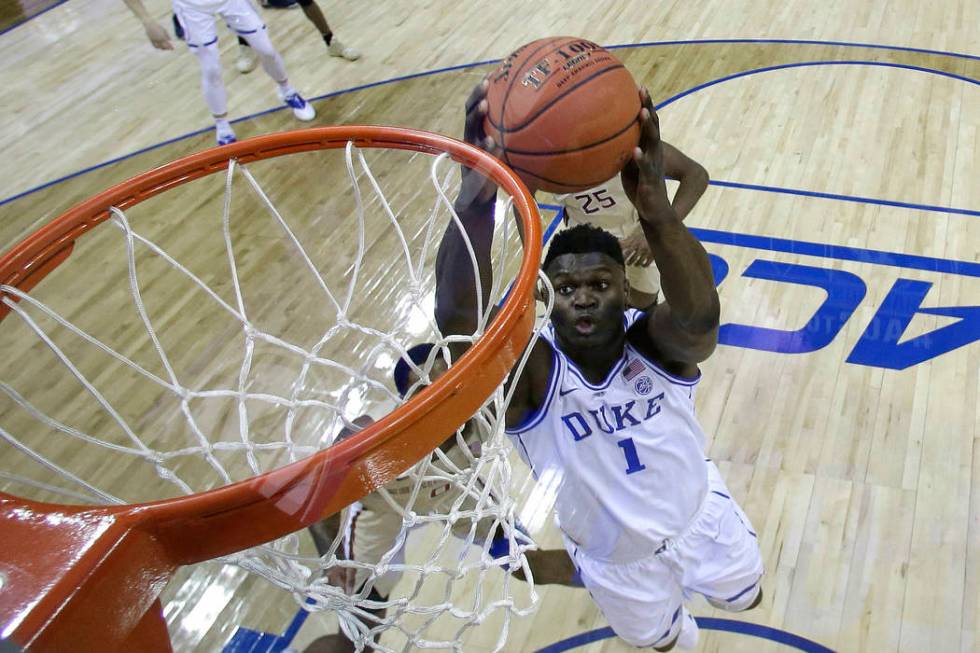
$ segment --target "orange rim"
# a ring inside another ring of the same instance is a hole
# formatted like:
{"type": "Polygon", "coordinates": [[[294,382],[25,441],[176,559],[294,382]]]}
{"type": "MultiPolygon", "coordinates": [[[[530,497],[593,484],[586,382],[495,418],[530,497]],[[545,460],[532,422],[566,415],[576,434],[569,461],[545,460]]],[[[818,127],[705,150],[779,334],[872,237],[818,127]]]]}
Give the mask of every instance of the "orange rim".
{"type": "MultiPolygon", "coordinates": [[[[7,580],[0,594],[0,624],[6,624],[4,634],[25,645],[57,648],[62,642],[77,645],[79,634],[91,629],[102,643],[126,644],[145,621],[142,610],[150,607],[175,567],[236,552],[284,536],[335,512],[380,486],[377,479],[400,473],[422,458],[474,414],[516,363],[529,340],[535,317],[533,292],[540,263],[540,247],[525,248],[514,287],[481,338],[439,379],[407,402],[351,438],[307,458],[253,478],[207,492],[146,503],[109,507],[81,507],[35,502],[0,493],[0,538],[17,544],[4,553],[0,568],[7,580]],[[114,631],[106,628],[105,615],[115,607],[136,614],[114,631]],[[52,548],[39,557],[35,537],[51,538],[52,548]],[[126,590],[104,597],[104,588],[128,584],[126,590]],[[83,589],[92,580],[103,589],[101,593],[83,589]],[[27,596],[43,585],[43,597],[27,596]],[[50,532],[52,521],[62,522],[55,533],[50,532]]],[[[491,155],[458,140],[425,131],[376,126],[331,126],[260,136],[188,156],[116,185],[80,203],[16,245],[0,259],[0,283],[27,292],[68,257],[77,238],[108,219],[111,205],[123,210],[183,183],[224,170],[232,158],[244,163],[305,151],[340,148],[350,141],[361,148],[393,148],[434,154],[449,153],[454,160],[484,173],[511,195],[524,227],[525,242],[541,243],[540,219],[534,200],[514,173],[491,155]]],[[[10,309],[0,303],[0,321],[10,309]]]]}

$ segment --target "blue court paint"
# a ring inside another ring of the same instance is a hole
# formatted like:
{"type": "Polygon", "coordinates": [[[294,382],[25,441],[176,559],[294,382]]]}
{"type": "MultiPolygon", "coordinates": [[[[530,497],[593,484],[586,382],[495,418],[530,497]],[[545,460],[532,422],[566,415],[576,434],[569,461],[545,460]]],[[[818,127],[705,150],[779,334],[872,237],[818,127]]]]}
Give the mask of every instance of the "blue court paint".
{"type": "Polygon", "coordinates": [[[757,185],[737,182],[710,180],[708,184],[720,187],[738,189],[793,195],[821,199],[826,199],[856,203],[878,205],[917,210],[954,214],[959,214],[980,217],[980,210],[962,209],[888,200],[864,197],[777,187],[757,185]]]}
{"type": "Polygon", "coordinates": [[[5,34],[20,26],[25,24],[30,21],[67,2],[69,0],[60,0],[50,6],[30,16],[25,16],[25,18],[15,23],[0,31],[0,36],[5,34]]]}
{"type": "Polygon", "coordinates": [[[858,60],[844,61],[828,60],[826,61],[818,61],[800,62],[777,65],[743,71],[709,81],[681,92],[657,104],[655,108],[659,110],[687,96],[709,87],[743,77],[770,72],[795,68],[821,66],[867,66],[893,68],[938,75],[980,86],[980,81],[970,77],[924,67],[886,62],[866,61],[858,60]]]}
{"type": "Polygon", "coordinates": [[[644,42],[633,44],[624,44],[604,46],[608,49],[620,49],[634,47],[650,47],[676,45],[709,44],[782,44],[834,46],[857,48],[864,48],[917,53],[934,55],[980,61],[980,56],[968,54],[928,49],[880,44],[855,42],[818,40],[782,39],[700,39],[696,40],[683,40],[644,42]]]}
{"type": "MultiPolygon", "coordinates": [[[[696,617],[695,619],[700,629],[722,631],[745,635],[778,643],[790,648],[808,653],[834,653],[833,650],[806,638],[771,627],[728,619],[703,617],[696,617]]],[[[537,650],[535,653],[560,653],[578,648],[594,642],[616,637],[611,628],[607,627],[586,632],[566,639],[537,650]]]]}
{"type": "Polygon", "coordinates": [[[690,231],[700,240],[704,242],[826,258],[942,273],[947,273],[975,277],[980,277],[980,263],[944,259],[900,253],[771,237],[692,227],[690,231]]]}
{"type": "MultiPolygon", "coordinates": [[[[745,76],[789,68],[825,65],[868,65],[899,68],[940,75],[979,85],[980,81],[972,78],[923,67],[882,62],[854,61],[819,61],[788,64],[745,71],[710,81],[682,92],[657,105],[658,109],[665,107],[682,98],[708,87],[745,76]]],[[[633,45],[610,46],[611,48],[650,47],[665,45],[708,43],[768,43],[836,45],[843,47],[864,47],[898,51],[910,51],[957,58],[980,59],[972,55],[883,45],[826,41],[750,39],[710,40],[650,42],[633,45]]],[[[25,196],[81,175],[178,141],[212,131],[214,127],[206,127],[78,171],[0,200],[0,206],[25,196]]],[[[497,58],[401,76],[314,97],[310,101],[317,101],[383,85],[496,63],[497,58]]],[[[851,198],[847,196],[762,186],[751,186],[756,190],[764,190],[851,201],[868,201],[885,205],[909,208],[922,208],[926,206],[873,198],[851,198]]],[[[234,124],[289,108],[284,106],[279,106],[233,120],[234,124]]],[[[925,210],[973,215],[978,212],[967,209],[939,207],[929,207],[925,210]]],[[[736,182],[712,181],[719,186],[727,184],[736,187],[736,182]]]]}

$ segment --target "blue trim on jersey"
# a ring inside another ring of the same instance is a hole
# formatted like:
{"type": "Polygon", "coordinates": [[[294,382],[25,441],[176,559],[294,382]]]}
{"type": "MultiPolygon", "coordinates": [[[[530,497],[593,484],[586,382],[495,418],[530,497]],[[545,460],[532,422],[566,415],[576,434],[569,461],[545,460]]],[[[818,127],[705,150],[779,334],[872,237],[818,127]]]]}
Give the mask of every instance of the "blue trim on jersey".
{"type": "Polygon", "coordinates": [[[727,499],[731,499],[731,497],[730,496],[718,491],[714,490],[711,492],[727,499]]]}
{"type": "Polygon", "coordinates": [[[530,468],[532,475],[537,481],[538,475],[537,471],[534,466],[532,458],[530,456],[525,444],[524,443],[521,434],[516,433],[511,435],[516,438],[524,454],[524,458],[530,468]]]}
{"type": "Polygon", "coordinates": [[[557,351],[550,341],[546,339],[542,341],[548,344],[552,355],[552,373],[548,381],[548,387],[546,391],[545,399],[539,407],[524,418],[518,425],[511,427],[505,427],[505,433],[512,435],[518,435],[535,427],[543,420],[554,397],[555,392],[559,389],[561,385],[560,381],[561,363],[559,359],[557,351]]]}
{"type": "Polygon", "coordinates": [[[639,357],[656,373],[672,384],[687,387],[696,386],[700,381],[703,376],[699,367],[697,375],[694,379],[689,379],[675,375],[662,368],[659,364],[653,361],[648,357],[643,354],[630,344],[626,345],[639,357]]]}

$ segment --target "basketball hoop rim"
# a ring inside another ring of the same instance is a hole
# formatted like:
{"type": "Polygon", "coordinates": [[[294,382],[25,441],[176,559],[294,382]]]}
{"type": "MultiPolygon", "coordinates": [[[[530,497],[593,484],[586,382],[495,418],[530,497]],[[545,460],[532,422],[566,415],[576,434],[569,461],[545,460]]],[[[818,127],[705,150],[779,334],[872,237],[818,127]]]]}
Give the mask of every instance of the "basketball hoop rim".
{"type": "MultiPolygon", "coordinates": [[[[339,500],[311,499],[318,486],[353,483],[350,478],[336,480],[347,468],[410,432],[420,431],[427,418],[440,411],[436,425],[446,425],[446,410],[439,409],[452,402],[452,419],[460,422],[445,434],[461,426],[482,404],[489,391],[478,402],[453,400],[472,395],[475,388],[499,386],[529,341],[534,319],[534,289],[540,264],[540,247],[525,247],[514,287],[482,336],[443,375],[407,402],[350,438],[306,458],[258,476],[215,489],[189,495],[143,503],[114,506],[84,506],[37,502],[0,492],[0,508],[18,506],[39,514],[90,514],[95,519],[129,520],[131,527],[150,530],[171,551],[177,564],[188,564],[236,552],[300,529],[359,498],[348,499],[351,492],[339,492],[339,500]],[[187,524],[242,512],[279,514],[274,529],[257,527],[253,536],[215,537],[213,542],[182,545],[179,540],[187,538],[187,524]]],[[[326,126],[265,135],[191,154],[122,182],[78,204],[21,241],[0,258],[0,285],[13,286],[27,292],[68,257],[76,239],[110,218],[109,206],[124,210],[181,184],[228,169],[230,159],[243,164],[293,153],[343,147],[349,141],[362,148],[392,148],[434,154],[448,153],[455,161],[484,172],[510,194],[522,222],[526,242],[541,243],[540,216],[531,194],[513,171],[491,155],[462,141],[427,131],[387,126],[326,126]]],[[[357,491],[373,489],[369,478],[361,478],[357,491]]],[[[0,322],[10,309],[0,304],[0,322]]]]}

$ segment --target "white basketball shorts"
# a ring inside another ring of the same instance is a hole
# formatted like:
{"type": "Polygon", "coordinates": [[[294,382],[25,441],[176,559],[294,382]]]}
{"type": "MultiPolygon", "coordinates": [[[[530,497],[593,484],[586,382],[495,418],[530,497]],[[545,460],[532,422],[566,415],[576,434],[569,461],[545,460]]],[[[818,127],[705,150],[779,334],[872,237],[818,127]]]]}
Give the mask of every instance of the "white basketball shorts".
{"type": "Polygon", "coordinates": [[[217,34],[215,26],[215,15],[221,15],[230,29],[243,36],[265,29],[264,23],[249,0],[173,0],[173,10],[184,30],[186,43],[192,48],[211,45],[217,41],[217,34]]]}
{"type": "Polygon", "coordinates": [[[763,565],[755,532],[750,522],[728,491],[714,463],[709,462],[709,492],[700,511],[683,534],[674,540],[665,542],[654,551],[631,562],[617,563],[592,559],[566,540],[569,551],[580,572],[584,584],[617,635],[633,646],[642,647],[668,644],[680,631],[683,602],[693,593],[700,593],[720,608],[736,611],[748,608],[759,594],[763,565]]]}

